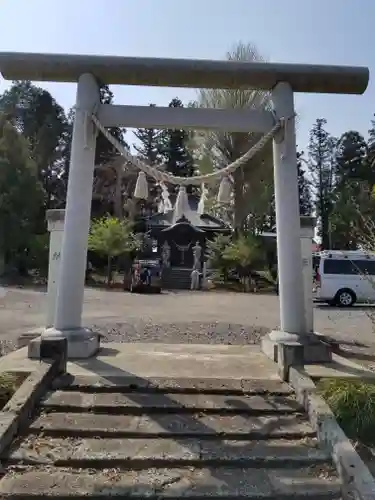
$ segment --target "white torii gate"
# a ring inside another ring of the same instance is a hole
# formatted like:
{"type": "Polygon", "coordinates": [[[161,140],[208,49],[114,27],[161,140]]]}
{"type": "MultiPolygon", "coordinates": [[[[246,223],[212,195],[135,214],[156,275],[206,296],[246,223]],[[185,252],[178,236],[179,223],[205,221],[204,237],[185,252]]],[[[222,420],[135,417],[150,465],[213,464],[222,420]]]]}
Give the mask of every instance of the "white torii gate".
{"type": "MultiPolygon", "coordinates": [[[[81,324],[87,252],[87,238],[89,229],[96,139],[97,131],[89,117],[94,113],[104,126],[172,128],[212,128],[235,132],[254,131],[267,133],[275,124],[275,119],[288,119],[288,126],[273,139],[274,167],[281,331],[271,333],[269,341],[274,342],[296,341],[304,345],[310,341],[305,318],[301,253],[295,128],[294,119],[294,92],[361,94],[367,89],[370,71],[363,67],[351,67],[199,60],[165,59],[20,53],[0,53],[0,71],[5,79],[65,82],[78,82],[64,231],[56,305],[53,328],[47,329],[43,335],[62,335],[68,337],[68,356],[72,358],[85,358],[95,354],[99,346],[99,338],[81,324]],[[232,110],[175,108],[139,106],[100,105],[98,81],[110,84],[203,88],[233,88],[262,89],[272,92],[273,112],[250,109],[232,110]]],[[[39,357],[38,338],[29,344],[29,356],[39,357]]]]}

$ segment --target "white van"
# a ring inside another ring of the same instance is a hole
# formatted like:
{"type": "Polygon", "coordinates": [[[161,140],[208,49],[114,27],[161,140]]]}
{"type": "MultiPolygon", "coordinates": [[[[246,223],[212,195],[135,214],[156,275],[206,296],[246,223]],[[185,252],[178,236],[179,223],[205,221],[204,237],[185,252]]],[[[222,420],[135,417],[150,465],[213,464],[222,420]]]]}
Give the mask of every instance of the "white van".
{"type": "Polygon", "coordinates": [[[339,306],[344,307],[352,306],[355,302],[368,303],[375,302],[375,254],[371,254],[361,251],[335,251],[324,251],[319,254],[320,261],[317,267],[315,276],[316,286],[316,297],[317,301],[339,306]]]}

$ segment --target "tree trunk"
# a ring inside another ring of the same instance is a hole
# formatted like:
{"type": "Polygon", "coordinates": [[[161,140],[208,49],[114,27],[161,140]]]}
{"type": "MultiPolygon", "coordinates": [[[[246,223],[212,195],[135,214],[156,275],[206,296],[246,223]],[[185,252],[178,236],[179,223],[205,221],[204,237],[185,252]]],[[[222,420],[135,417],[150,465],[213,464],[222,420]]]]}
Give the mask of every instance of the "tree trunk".
{"type": "Polygon", "coordinates": [[[107,258],[107,285],[109,288],[112,282],[112,258],[113,257],[109,256],[107,258]]]}
{"type": "Polygon", "coordinates": [[[234,198],[234,211],[233,224],[235,235],[237,236],[243,232],[244,221],[243,212],[244,214],[243,206],[244,202],[243,195],[243,177],[241,167],[233,173],[233,178],[234,182],[233,186],[234,198]]]}
{"type": "Polygon", "coordinates": [[[123,259],[122,257],[123,269],[123,274],[124,272],[123,279],[123,286],[124,290],[126,290],[130,288],[131,278],[131,270],[132,260],[129,254],[124,254],[123,259]]]}
{"type": "Polygon", "coordinates": [[[117,218],[121,220],[123,217],[123,213],[122,192],[122,165],[116,167],[116,181],[114,197],[114,213],[117,218]]]}

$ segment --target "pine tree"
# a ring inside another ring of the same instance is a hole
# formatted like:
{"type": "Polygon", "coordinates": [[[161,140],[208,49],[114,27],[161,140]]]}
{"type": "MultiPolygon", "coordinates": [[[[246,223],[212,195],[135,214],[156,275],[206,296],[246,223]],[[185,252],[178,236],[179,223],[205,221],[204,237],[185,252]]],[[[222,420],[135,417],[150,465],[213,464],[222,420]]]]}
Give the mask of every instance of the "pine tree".
{"type": "Polygon", "coordinates": [[[331,230],[332,244],[334,248],[343,249],[356,249],[358,245],[358,239],[357,228],[360,223],[361,217],[370,209],[371,201],[370,195],[373,182],[373,174],[367,162],[367,145],[362,135],[355,131],[348,131],[342,135],[337,145],[335,168],[335,201],[331,216],[331,230]]]}
{"type": "MultiPolygon", "coordinates": [[[[174,130],[168,129],[161,133],[160,139],[161,143],[160,153],[167,171],[176,176],[188,177],[193,175],[194,171],[194,165],[192,156],[188,150],[187,146],[189,139],[188,131],[177,129],[174,130]]],[[[181,100],[177,98],[173,98],[168,107],[183,107],[181,100]]]]}
{"type": "MultiPolygon", "coordinates": [[[[102,133],[98,133],[96,144],[95,165],[102,165],[107,163],[111,161],[120,154],[117,150],[108,140],[102,133]]],[[[104,84],[100,86],[100,102],[103,104],[113,104],[114,96],[113,92],[110,90],[108,85],[104,84]]],[[[128,148],[129,147],[125,140],[125,129],[120,127],[112,127],[107,130],[113,136],[123,145],[128,148]]]]}
{"type": "Polygon", "coordinates": [[[322,248],[327,250],[330,246],[330,226],[329,219],[332,211],[334,200],[334,165],[335,159],[334,154],[336,141],[324,128],[327,123],[325,119],[317,119],[310,132],[310,139],[308,148],[309,162],[309,168],[313,185],[316,211],[319,223],[319,235],[322,241],[322,248]]]}
{"type": "Polygon", "coordinates": [[[44,200],[44,192],[42,182],[38,180],[38,166],[34,160],[30,158],[29,145],[27,140],[6,117],[0,114],[0,253],[1,261],[16,262],[23,258],[33,236],[38,228],[39,216],[44,200]]]}
{"type": "Polygon", "coordinates": [[[64,201],[64,192],[62,179],[64,164],[64,144],[69,131],[69,124],[63,108],[59,105],[49,92],[42,88],[35,85],[29,81],[15,81],[10,88],[0,96],[0,110],[23,136],[27,142],[30,156],[36,164],[38,180],[42,183],[44,194],[44,204],[41,208],[40,219],[40,225],[44,228],[45,218],[45,210],[58,207],[64,201]]]}
{"type": "MultiPolygon", "coordinates": [[[[156,129],[152,128],[139,128],[134,133],[139,142],[138,144],[133,144],[134,148],[138,153],[144,161],[151,165],[157,165],[161,160],[160,149],[161,151],[161,136],[162,132],[156,129]]],[[[150,107],[155,107],[155,104],[150,104],[150,107]]]]}
{"type": "MultiPolygon", "coordinates": [[[[370,164],[371,168],[375,169],[375,119],[373,119],[372,121],[371,119],[371,127],[368,132],[369,133],[368,144],[368,163],[370,164]]],[[[375,114],[374,117],[375,118],[375,114]]]]}
{"type": "MultiPolygon", "coordinates": [[[[68,125],[62,143],[63,169],[63,173],[62,177],[64,184],[65,193],[66,193],[69,173],[71,148],[75,113],[75,108],[73,107],[68,111],[67,120],[68,125]]],[[[98,132],[96,143],[95,161],[95,165],[104,165],[111,162],[121,154],[116,149],[101,132],[98,132]]],[[[109,89],[108,85],[100,85],[100,102],[103,104],[113,104],[114,96],[113,92],[109,89]]],[[[107,129],[118,141],[128,149],[130,149],[125,139],[126,130],[124,128],[116,127],[112,127],[107,129]]],[[[98,177],[98,173],[96,170],[94,176],[98,177]]]]}
{"type": "MultiPolygon", "coordinates": [[[[161,140],[162,131],[152,128],[143,128],[135,130],[134,134],[139,142],[133,145],[134,148],[143,161],[157,168],[162,162],[162,157],[160,152],[162,147],[161,140]]],[[[149,195],[149,199],[147,204],[143,203],[148,210],[148,213],[152,213],[157,211],[160,198],[160,189],[154,179],[148,177],[149,195]]],[[[151,107],[155,107],[155,104],[150,104],[151,107]]]]}
{"type": "Polygon", "coordinates": [[[372,182],[372,174],[366,163],[367,145],[363,136],[355,131],[348,131],[342,135],[338,142],[336,157],[336,170],[335,174],[336,178],[336,185],[339,189],[341,185],[349,185],[354,189],[360,183],[365,181],[372,182]]]}
{"type": "Polygon", "coordinates": [[[312,204],[312,199],[310,186],[307,178],[306,177],[306,173],[302,165],[301,159],[303,158],[304,152],[297,152],[297,158],[298,180],[299,199],[300,213],[301,216],[311,216],[313,207],[312,204]]]}

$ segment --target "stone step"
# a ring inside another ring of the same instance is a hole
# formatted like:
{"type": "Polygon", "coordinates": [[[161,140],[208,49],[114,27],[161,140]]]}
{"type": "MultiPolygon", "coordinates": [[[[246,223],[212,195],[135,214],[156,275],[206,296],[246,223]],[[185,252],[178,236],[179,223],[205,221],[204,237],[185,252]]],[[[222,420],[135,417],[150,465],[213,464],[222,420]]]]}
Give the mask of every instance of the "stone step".
{"type": "Polygon", "coordinates": [[[160,393],[87,393],[72,391],[56,391],[48,393],[41,403],[41,407],[46,409],[63,412],[75,412],[90,411],[96,413],[139,414],[147,412],[188,413],[195,413],[200,412],[222,414],[247,414],[251,415],[274,414],[289,414],[304,411],[302,406],[298,404],[294,397],[290,396],[257,395],[241,396],[227,396],[215,394],[182,394],[160,393]]]}
{"type": "Polygon", "coordinates": [[[163,279],[163,283],[179,283],[183,282],[186,283],[190,283],[191,281],[191,277],[190,275],[188,276],[170,276],[163,279]]]}
{"type": "Polygon", "coordinates": [[[185,279],[175,278],[177,279],[173,279],[163,280],[162,284],[164,288],[167,288],[171,286],[177,286],[190,288],[191,286],[191,279],[185,279]]]}
{"type": "Polygon", "coordinates": [[[191,284],[189,280],[189,282],[171,281],[173,282],[163,282],[162,284],[162,288],[165,290],[171,290],[175,289],[175,290],[179,289],[184,290],[188,290],[191,288],[191,284]]]}
{"type": "Polygon", "coordinates": [[[330,467],[320,466],[295,470],[285,469],[266,469],[260,470],[243,468],[237,469],[225,467],[189,468],[179,468],[131,470],[123,471],[113,468],[104,471],[92,470],[76,470],[43,466],[39,468],[35,467],[19,467],[10,470],[0,482],[0,495],[1,499],[24,500],[44,498],[87,500],[88,496],[91,500],[115,497],[125,499],[135,498],[153,500],[179,500],[183,497],[204,500],[246,500],[332,500],[341,498],[340,486],[334,472],[330,467]]]}
{"type": "Polygon", "coordinates": [[[244,466],[251,468],[259,467],[264,468],[276,467],[280,468],[301,467],[329,463],[331,458],[328,453],[318,448],[317,440],[306,438],[302,440],[235,441],[219,440],[176,439],[145,439],[141,438],[115,439],[91,438],[56,438],[45,436],[28,436],[14,445],[8,455],[0,457],[12,464],[68,466],[80,468],[96,468],[127,467],[133,468],[187,466],[203,467],[209,465],[244,466]]]}
{"type": "Polygon", "coordinates": [[[177,272],[173,272],[167,275],[164,275],[164,279],[168,280],[183,279],[190,279],[192,271],[188,270],[190,271],[184,272],[179,271],[177,272]]]}
{"type": "Polygon", "coordinates": [[[293,394],[292,388],[288,385],[278,380],[246,379],[237,380],[233,379],[199,378],[167,378],[153,377],[145,379],[137,377],[128,376],[110,376],[106,377],[65,374],[54,381],[53,386],[54,389],[65,389],[89,392],[152,392],[185,393],[183,394],[200,393],[232,395],[262,395],[266,394],[275,395],[289,395],[293,394]]]}
{"type": "Polygon", "coordinates": [[[174,285],[180,285],[189,286],[190,288],[191,282],[191,278],[190,276],[188,277],[169,277],[162,280],[163,284],[163,286],[174,285]]]}
{"type": "Polygon", "coordinates": [[[219,437],[223,439],[260,440],[279,438],[288,439],[300,439],[306,437],[312,437],[316,434],[306,419],[297,415],[275,416],[263,416],[255,417],[243,415],[207,415],[200,413],[195,413],[188,415],[165,414],[123,415],[108,415],[88,413],[61,413],[54,412],[41,414],[29,427],[30,433],[59,436],[104,437],[146,437],[150,438],[165,437],[195,437],[201,439],[219,437]]]}
{"type": "Polygon", "coordinates": [[[162,284],[163,288],[168,289],[190,289],[191,285],[191,269],[175,269],[171,268],[173,269],[164,270],[162,277],[162,284]]]}

